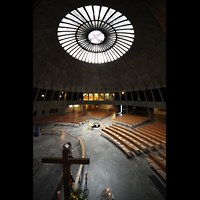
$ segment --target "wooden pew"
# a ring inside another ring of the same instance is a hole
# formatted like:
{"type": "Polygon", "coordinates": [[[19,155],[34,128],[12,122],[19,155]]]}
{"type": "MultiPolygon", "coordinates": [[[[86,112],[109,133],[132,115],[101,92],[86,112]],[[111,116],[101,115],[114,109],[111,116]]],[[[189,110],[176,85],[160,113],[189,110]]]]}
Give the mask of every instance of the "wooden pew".
{"type": "Polygon", "coordinates": [[[133,130],[141,134],[141,137],[145,137],[146,139],[147,140],[151,143],[160,147],[163,145],[161,144],[165,142],[164,141],[156,138],[156,137],[144,132],[145,131],[143,131],[139,129],[135,129],[133,130]]]}
{"type": "Polygon", "coordinates": [[[130,130],[120,126],[113,124],[114,127],[119,128],[123,130],[128,132],[128,133],[132,134],[133,137],[137,140],[143,144],[147,147],[149,147],[153,150],[157,149],[156,148],[153,142],[150,140],[150,142],[144,137],[139,133],[133,130],[130,130]]]}
{"type": "Polygon", "coordinates": [[[123,141],[124,141],[130,145],[131,146],[131,150],[135,152],[136,154],[141,155],[139,154],[143,153],[143,151],[137,148],[135,144],[134,145],[134,140],[129,136],[117,130],[110,126],[111,127],[107,127],[105,128],[121,136],[123,141]]]}
{"type": "Polygon", "coordinates": [[[166,159],[166,154],[165,154],[160,151],[159,150],[158,155],[164,159],[165,161],[166,159]]]}
{"type": "Polygon", "coordinates": [[[130,133],[127,129],[127,131],[123,129],[118,128],[120,127],[112,126],[114,128],[124,133],[130,137],[131,137],[132,141],[133,144],[134,142],[134,145],[140,149],[141,149],[145,152],[149,152],[149,148],[147,147],[151,147],[151,149],[153,145],[151,145],[149,146],[148,142],[147,142],[144,140],[140,138],[131,132],[130,133]]]}
{"type": "Polygon", "coordinates": [[[163,163],[160,159],[153,155],[154,154],[149,153],[149,158],[145,158],[146,161],[159,173],[164,180],[166,180],[166,164],[163,163]]]}
{"type": "Polygon", "coordinates": [[[134,153],[133,153],[128,149],[126,147],[117,137],[117,140],[115,136],[114,138],[113,136],[108,130],[102,129],[100,132],[102,136],[103,136],[107,139],[113,143],[119,148],[123,151],[123,154],[124,152],[126,156],[129,157],[134,156],[134,153]]]}

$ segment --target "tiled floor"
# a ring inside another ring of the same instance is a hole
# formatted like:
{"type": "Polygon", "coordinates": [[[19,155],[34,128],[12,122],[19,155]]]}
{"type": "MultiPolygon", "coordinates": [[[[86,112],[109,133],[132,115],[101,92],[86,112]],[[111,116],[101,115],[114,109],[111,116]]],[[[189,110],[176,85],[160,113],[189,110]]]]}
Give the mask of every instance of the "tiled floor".
{"type": "MultiPolygon", "coordinates": [[[[144,158],[148,157],[147,152],[143,155],[133,157],[129,159],[125,156],[125,154],[112,143],[100,135],[101,128],[90,130],[88,128],[88,123],[78,127],[62,126],[53,126],[53,124],[43,125],[42,128],[54,128],[63,129],[68,133],[75,136],[79,136],[83,142],[85,149],[85,157],[90,159],[90,165],[85,165],[83,169],[83,175],[87,170],[88,176],[88,185],[89,191],[88,200],[95,200],[100,199],[101,192],[107,188],[114,194],[115,200],[162,200],[166,199],[165,188],[147,166],[147,163],[144,158]]],[[[41,135],[37,138],[33,138],[33,157],[34,161],[33,190],[33,200],[49,200],[52,196],[62,171],[62,165],[58,164],[51,164],[41,163],[41,157],[53,156],[51,157],[62,157],[62,145],[68,141],[71,141],[74,157],[81,157],[81,148],[77,139],[64,134],[62,136],[58,135],[41,135]]],[[[102,128],[104,128],[112,123],[113,114],[99,121],[100,121],[102,128]]],[[[75,180],[76,175],[79,165],[72,165],[72,171],[75,180]]],[[[158,149],[166,153],[166,148],[158,149]]],[[[84,190],[84,180],[80,187],[84,190]]],[[[63,190],[61,190],[61,199],[63,199],[63,190]]],[[[162,115],[161,122],[166,121],[162,115]]],[[[153,154],[157,155],[158,151],[157,149],[153,154]]],[[[91,119],[90,122],[97,121],[91,119]]],[[[155,119],[159,120],[159,116],[155,119]]]]}

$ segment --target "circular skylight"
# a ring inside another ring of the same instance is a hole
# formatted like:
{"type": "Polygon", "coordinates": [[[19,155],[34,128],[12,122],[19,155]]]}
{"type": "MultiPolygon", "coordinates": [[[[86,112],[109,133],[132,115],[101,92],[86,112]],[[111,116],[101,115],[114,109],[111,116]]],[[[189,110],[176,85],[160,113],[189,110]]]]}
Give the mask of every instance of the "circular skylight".
{"type": "Polygon", "coordinates": [[[134,41],[134,30],[132,25],[130,21],[121,13],[111,8],[103,6],[93,5],[82,7],[76,9],[72,11],[63,18],[59,24],[57,34],[59,42],[65,51],[75,58],[82,61],[90,63],[95,63],[97,64],[110,62],[115,60],[119,58],[125,54],[129,50],[132,45],[134,41]]]}
{"type": "Polygon", "coordinates": [[[104,34],[100,31],[98,30],[93,30],[95,31],[91,31],[88,35],[88,38],[91,43],[95,44],[99,44],[103,42],[105,38],[104,34]]]}

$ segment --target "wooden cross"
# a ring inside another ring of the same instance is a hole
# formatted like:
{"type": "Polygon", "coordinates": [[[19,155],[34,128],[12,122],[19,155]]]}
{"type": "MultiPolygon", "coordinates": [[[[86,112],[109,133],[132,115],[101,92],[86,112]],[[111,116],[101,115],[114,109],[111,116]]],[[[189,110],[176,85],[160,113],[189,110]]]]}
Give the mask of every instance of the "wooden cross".
{"type": "Polygon", "coordinates": [[[59,163],[63,164],[63,173],[64,191],[64,196],[65,200],[69,200],[70,190],[71,189],[70,186],[72,181],[71,172],[71,164],[90,164],[90,159],[88,158],[69,158],[68,151],[68,149],[67,148],[63,148],[62,153],[63,157],[62,158],[58,157],[43,157],[42,159],[42,163],[59,163]]]}

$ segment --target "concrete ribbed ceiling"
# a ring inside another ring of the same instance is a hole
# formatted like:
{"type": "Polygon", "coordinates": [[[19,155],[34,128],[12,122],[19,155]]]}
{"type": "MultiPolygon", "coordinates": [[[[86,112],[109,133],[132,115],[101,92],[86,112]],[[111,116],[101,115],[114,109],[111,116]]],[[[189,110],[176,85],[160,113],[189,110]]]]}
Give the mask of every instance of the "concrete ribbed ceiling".
{"type": "Polygon", "coordinates": [[[125,0],[121,1],[93,0],[66,1],[56,0],[46,1],[48,0],[42,0],[33,12],[33,87],[37,87],[41,88],[82,92],[106,92],[129,91],[138,90],[147,88],[160,87],[166,86],[166,34],[154,15],[144,0],[125,0]],[[58,26],[62,19],[73,10],[88,5],[102,5],[112,8],[126,16],[133,26],[135,35],[134,42],[130,49],[121,57],[111,62],[100,64],[95,64],[83,62],[74,58],[64,51],[59,42],[57,34],[58,26]]]}

